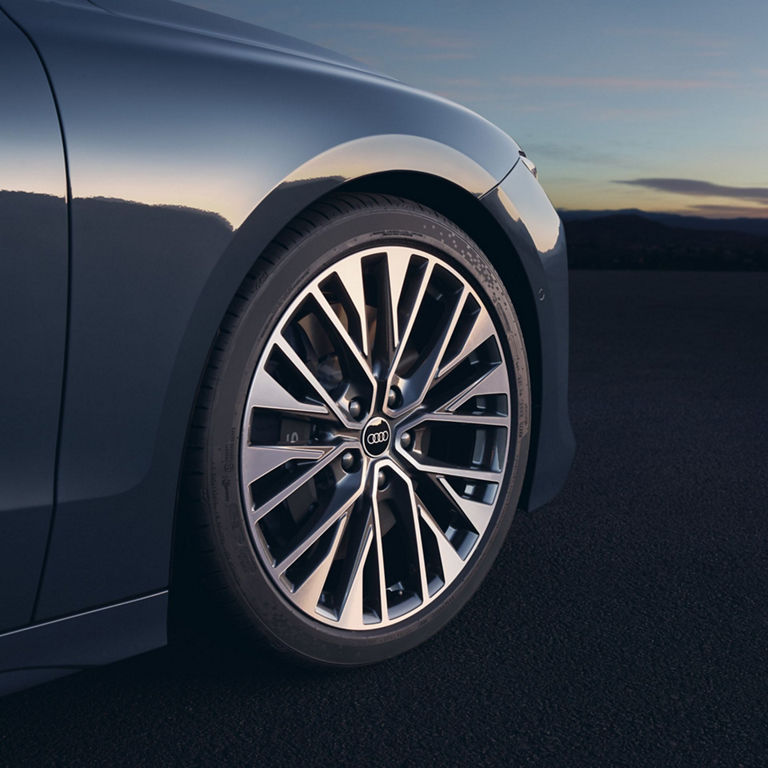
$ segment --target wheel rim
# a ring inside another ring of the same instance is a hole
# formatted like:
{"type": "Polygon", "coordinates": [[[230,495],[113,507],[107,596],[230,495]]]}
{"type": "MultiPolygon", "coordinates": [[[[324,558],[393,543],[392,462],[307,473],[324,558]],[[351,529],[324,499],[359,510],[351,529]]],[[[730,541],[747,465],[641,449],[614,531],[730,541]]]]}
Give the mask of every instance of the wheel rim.
{"type": "Polygon", "coordinates": [[[466,567],[493,525],[510,456],[511,426],[517,422],[516,403],[499,334],[484,301],[464,277],[442,257],[407,245],[388,245],[347,254],[304,287],[278,321],[257,364],[245,404],[240,445],[240,480],[247,525],[256,554],[270,579],[293,606],[312,619],[346,630],[376,630],[419,614],[445,592],[466,567]]]}

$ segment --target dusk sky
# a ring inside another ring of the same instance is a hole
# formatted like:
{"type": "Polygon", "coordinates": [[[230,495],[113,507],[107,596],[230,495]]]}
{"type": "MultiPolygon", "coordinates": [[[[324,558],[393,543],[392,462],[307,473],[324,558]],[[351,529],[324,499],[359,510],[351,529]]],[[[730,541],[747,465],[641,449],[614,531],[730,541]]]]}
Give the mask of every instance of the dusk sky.
{"type": "Polygon", "coordinates": [[[685,0],[605,1],[582,3],[553,0],[534,2],[428,2],[397,0],[377,4],[349,1],[264,3],[251,0],[192,0],[188,4],[233,16],[334,49],[413,85],[445,96],[472,108],[511,134],[537,163],[543,185],[557,207],[571,209],[615,209],[631,207],[712,216],[768,216],[768,3],[764,0],[685,0]]]}

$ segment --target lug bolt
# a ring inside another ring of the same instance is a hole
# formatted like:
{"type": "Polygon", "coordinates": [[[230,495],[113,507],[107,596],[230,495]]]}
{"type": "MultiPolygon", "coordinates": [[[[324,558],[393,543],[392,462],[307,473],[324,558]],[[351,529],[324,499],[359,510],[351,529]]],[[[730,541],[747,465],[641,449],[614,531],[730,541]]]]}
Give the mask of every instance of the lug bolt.
{"type": "Polygon", "coordinates": [[[390,408],[396,408],[401,404],[402,400],[401,392],[397,387],[393,386],[389,391],[387,397],[387,406],[390,408]]]}
{"type": "Polygon", "coordinates": [[[352,471],[355,465],[355,459],[354,454],[348,451],[343,454],[341,458],[341,465],[343,470],[348,473],[352,471]]]}
{"type": "Polygon", "coordinates": [[[380,491],[387,488],[389,483],[387,475],[384,470],[378,470],[378,487],[380,491]]]}
{"type": "Polygon", "coordinates": [[[356,420],[360,418],[363,412],[363,408],[360,399],[356,398],[349,402],[348,410],[351,416],[356,420]]]}
{"type": "Polygon", "coordinates": [[[411,433],[406,431],[401,435],[400,440],[401,446],[406,449],[410,447],[412,443],[412,437],[411,433]]]}

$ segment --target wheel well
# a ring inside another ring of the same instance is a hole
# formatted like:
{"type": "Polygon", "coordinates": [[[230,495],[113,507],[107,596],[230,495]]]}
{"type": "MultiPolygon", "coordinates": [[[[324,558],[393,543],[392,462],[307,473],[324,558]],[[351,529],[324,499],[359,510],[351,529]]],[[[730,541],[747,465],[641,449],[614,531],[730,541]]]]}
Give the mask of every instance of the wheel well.
{"type": "MultiPolygon", "coordinates": [[[[536,455],[541,397],[541,357],[540,338],[535,300],[528,279],[516,250],[499,224],[478,198],[455,184],[435,176],[413,172],[386,172],[360,178],[337,187],[334,192],[364,192],[389,194],[413,200],[431,208],[451,220],[468,234],[487,256],[499,274],[513,302],[523,333],[530,371],[532,400],[532,431],[529,458],[536,455]]],[[[533,472],[533,461],[529,461],[521,496],[521,505],[525,505],[533,472]]]]}

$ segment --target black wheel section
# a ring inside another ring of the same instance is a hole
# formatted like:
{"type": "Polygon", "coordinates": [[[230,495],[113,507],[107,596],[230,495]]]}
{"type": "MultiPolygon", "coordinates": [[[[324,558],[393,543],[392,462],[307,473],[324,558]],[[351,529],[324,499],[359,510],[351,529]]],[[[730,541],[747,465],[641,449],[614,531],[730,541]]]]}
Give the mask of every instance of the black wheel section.
{"type": "Polygon", "coordinates": [[[194,419],[185,486],[216,579],[241,620],[272,647],[310,663],[350,667],[380,661],[418,645],[448,622],[477,589],[503,543],[518,501],[529,454],[530,384],[523,338],[511,299],[488,259],[465,233],[439,214],[410,200],[373,195],[335,195],[315,204],[291,223],[259,258],[230,307],[210,357],[194,419]]]}

